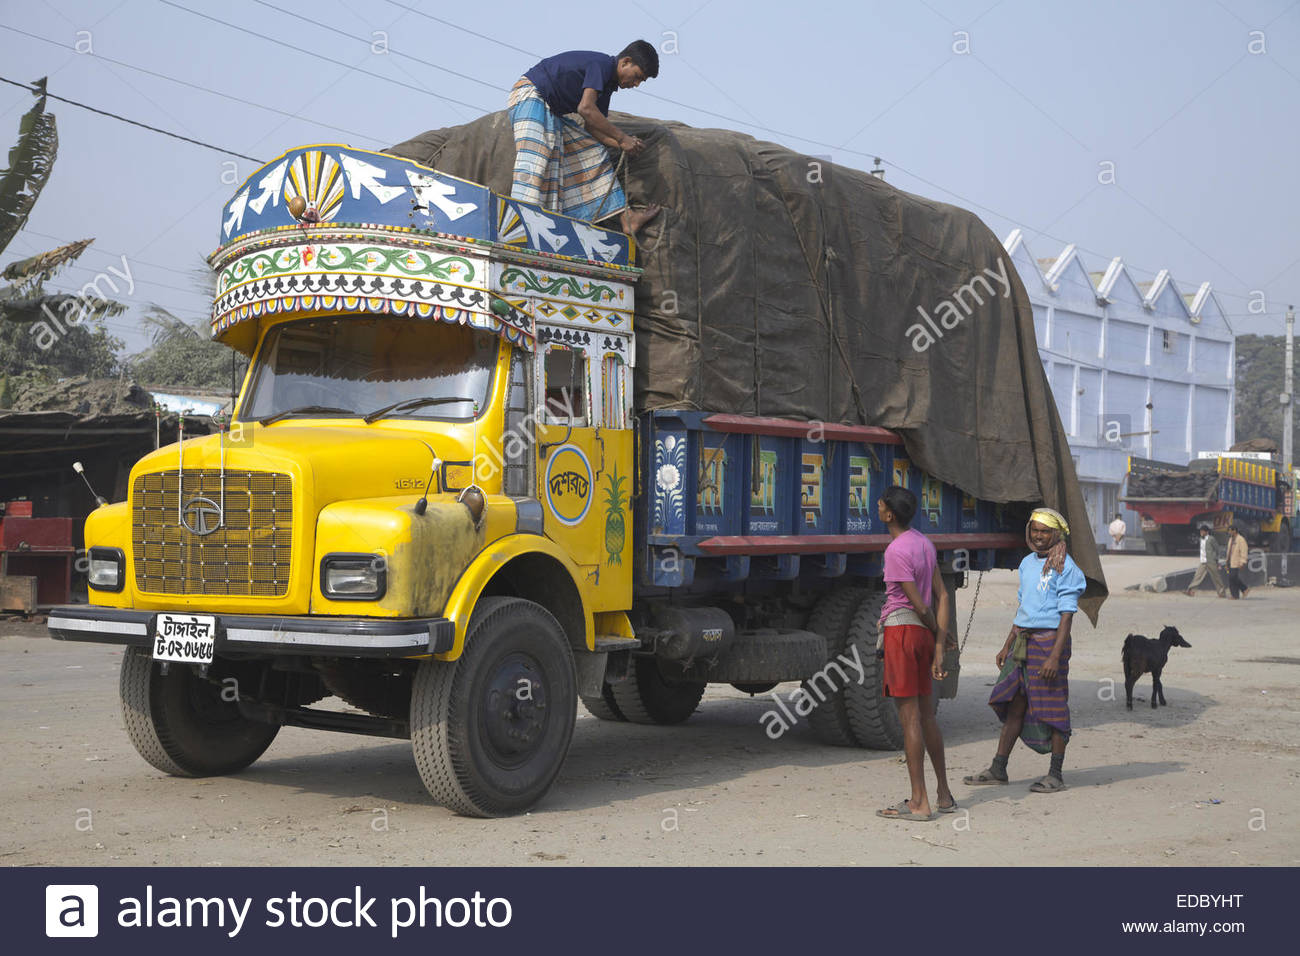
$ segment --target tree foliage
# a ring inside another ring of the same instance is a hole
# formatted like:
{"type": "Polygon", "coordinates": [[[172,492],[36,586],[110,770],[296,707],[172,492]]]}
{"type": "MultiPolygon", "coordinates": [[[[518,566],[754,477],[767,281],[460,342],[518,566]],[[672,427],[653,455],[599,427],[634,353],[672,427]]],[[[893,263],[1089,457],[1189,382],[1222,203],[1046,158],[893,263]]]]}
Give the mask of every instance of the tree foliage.
{"type": "MultiPolygon", "coordinates": [[[[1236,350],[1235,433],[1239,441],[1259,437],[1272,439],[1282,446],[1282,406],[1278,398],[1284,389],[1284,335],[1266,336],[1248,334],[1236,337],[1236,350]]],[[[1293,429],[1293,447],[1300,448],[1300,431],[1293,429]]],[[[1292,424],[1300,427],[1300,420],[1292,424]]]]}
{"type": "MultiPolygon", "coordinates": [[[[41,337],[47,351],[57,344],[51,338],[68,339],[63,327],[76,328],[90,320],[99,320],[123,312],[127,307],[100,294],[97,285],[89,284],[77,295],[45,292],[45,284],[60,269],[76,260],[94,239],[85,239],[12,263],[1,273],[11,284],[0,287],[0,324],[18,323],[43,330],[41,337]]],[[[7,169],[0,173],[0,253],[25,225],[36,202],[52,173],[57,154],[58,134],[54,115],[46,112],[45,78],[36,82],[38,102],[20,120],[18,141],[9,152],[7,169]]],[[[85,336],[70,336],[76,341],[85,336]]]]}
{"type": "MultiPolygon", "coordinates": [[[[201,323],[192,324],[155,305],[145,314],[145,321],[153,326],[151,347],[127,359],[128,368],[137,381],[145,386],[168,386],[201,389],[223,392],[229,389],[231,380],[232,350],[212,340],[201,323]]],[[[237,376],[242,377],[244,361],[241,357],[238,361],[237,376]]]]}

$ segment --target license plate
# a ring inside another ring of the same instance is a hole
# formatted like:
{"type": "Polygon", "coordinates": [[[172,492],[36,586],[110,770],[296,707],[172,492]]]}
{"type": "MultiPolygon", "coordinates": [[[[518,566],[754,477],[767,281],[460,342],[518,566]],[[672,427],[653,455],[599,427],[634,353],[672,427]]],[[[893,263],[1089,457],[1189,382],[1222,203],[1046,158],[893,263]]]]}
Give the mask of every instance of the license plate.
{"type": "Polygon", "coordinates": [[[153,659],[158,660],[185,663],[211,664],[214,657],[214,644],[216,620],[214,616],[180,614],[159,614],[156,623],[153,648],[153,659]]]}

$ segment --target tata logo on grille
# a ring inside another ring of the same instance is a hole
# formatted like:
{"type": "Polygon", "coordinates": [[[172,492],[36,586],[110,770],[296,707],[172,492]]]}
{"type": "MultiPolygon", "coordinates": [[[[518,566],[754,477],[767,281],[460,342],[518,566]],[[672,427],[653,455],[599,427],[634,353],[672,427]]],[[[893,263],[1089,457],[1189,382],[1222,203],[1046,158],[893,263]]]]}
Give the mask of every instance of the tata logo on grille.
{"type": "Polygon", "coordinates": [[[210,499],[202,497],[194,497],[185,502],[182,511],[182,523],[191,533],[200,536],[205,536],[214,532],[221,527],[223,516],[221,508],[218,504],[210,499]]]}

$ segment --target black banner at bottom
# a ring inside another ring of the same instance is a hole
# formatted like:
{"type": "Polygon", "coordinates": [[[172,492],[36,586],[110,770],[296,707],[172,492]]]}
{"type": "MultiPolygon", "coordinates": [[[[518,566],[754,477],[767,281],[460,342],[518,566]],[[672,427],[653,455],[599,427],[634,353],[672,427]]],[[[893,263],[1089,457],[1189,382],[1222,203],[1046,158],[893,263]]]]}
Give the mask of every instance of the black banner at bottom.
{"type": "Polygon", "coordinates": [[[311,947],[311,954],[356,953],[358,945],[427,952],[445,945],[480,953],[516,953],[577,945],[622,954],[654,953],[681,956],[714,948],[730,953],[749,946],[788,953],[839,943],[862,953],[876,947],[1045,947],[1052,952],[1153,952],[1222,949],[1246,953],[1290,945],[1288,875],[1261,869],[804,869],[702,868],[479,869],[277,868],[200,869],[14,869],[0,872],[7,952],[75,951],[78,939],[108,944],[113,952],[227,952],[234,946],[261,953],[279,945],[311,947]]]}

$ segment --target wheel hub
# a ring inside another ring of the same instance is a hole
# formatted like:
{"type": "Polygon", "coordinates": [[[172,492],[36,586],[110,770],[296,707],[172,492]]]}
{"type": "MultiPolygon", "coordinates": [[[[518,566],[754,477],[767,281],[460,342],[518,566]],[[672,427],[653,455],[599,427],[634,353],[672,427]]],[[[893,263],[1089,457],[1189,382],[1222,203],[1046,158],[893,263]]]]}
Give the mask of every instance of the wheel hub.
{"type": "Polygon", "coordinates": [[[547,713],[546,687],[541,669],[531,656],[514,652],[502,659],[493,671],[486,685],[481,711],[481,719],[485,740],[500,764],[507,765],[520,763],[534,751],[543,737],[547,713]]]}

